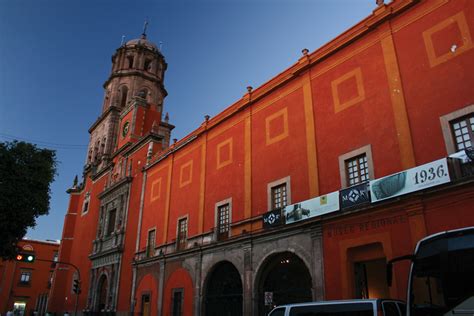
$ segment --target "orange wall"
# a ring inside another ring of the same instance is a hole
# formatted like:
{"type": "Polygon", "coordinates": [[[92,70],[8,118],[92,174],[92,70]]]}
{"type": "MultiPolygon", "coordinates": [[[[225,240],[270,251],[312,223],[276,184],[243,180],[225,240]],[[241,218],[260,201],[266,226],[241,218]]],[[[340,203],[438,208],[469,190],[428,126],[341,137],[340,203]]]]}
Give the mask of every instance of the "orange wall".
{"type": "Polygon", "coordinates": [[[193,306],[194,294],[193,283],[191,278],[187,270],[181,268],[177,268],[166,281],[165,290],[163,298],[164,305],[163,311],[163,315],[171,315],[171,309],[172,293],[173,289],[184,289],[184,298],[182,316],[193,316],[193,306]]]}
{"type": "Polygon", "coordinates": [[[51,262],[45,262],[39,260],[53,260],[55,252],[58,252],[59,244],[30,240],[23,240],[17,244],[20,248],[26,245],[31,245],[36,256],[36,260],[32,263],[9,261],[0,261],[0,313],[4,314],[9,310],[13,310],[13,305],[15,301],[21,301],[26,302],[26,310],[25,315],[29,315],[35,308],[39,295],[50,293],[48,283],[50,280],[50,273],[55,270],[51,262]],[[31,272],[30,282],[27,286],[20,283],[20,279],[22,270],[31,272]]]}
{"type": "Polygon", "coordinates": [[[146,294],[150,296],[150,315],[157,315],[157,311],[158,289],[158,285],[156,280],[151,274],[147,274],[140,280],[139,280],[137,288],[135,297],[136,303],[135,311],[140,312],[142,311],[142,296],[146,294]]]}
{"type": "MultiPolygon", "coordinates": [[[[269,209],[267,192],[269,183],[286,177],[290,178],[292,203],[341,189],[338,157],[370,143],[376,178],[444,157],[446,153],[439,120],[440,116],[473,103],[474,70],[472,36],[474,32],[474,2],[468,0],[448,1],[436,0],[415,2],[400,0],[380,8],[371,16],[313,53],[303,57],[295,64],[203,124],[186,138],[171,146],[166,158],[155,156],[152,161],[154,165],[146,169],[146,182],[140,223],[142,168],[146,166],[146,145],[129,157],[133,162],[133,177],[129,208],[125,249],[122,263],[119,308],[128,310],[130,300],[131,264],[135,249],[136,230],[140,229],[138,250],[144,252],[149,229],[156,228],[156,246],[174,242],[178,219],[188,216],[188,237],[210,232],[215,225],[215,205],[225,199],[232,198],[232,222],[254,219],[254,225],[245,228],[261,229],[259,216],[269,209]],[[383,20],[384,16],[405,5],[411,7],[389,20],[383,20]],[[456,52],[449,53],[453,43],[458,43],[456,52]],[[459,33],[466,39],[461,44],[459,33]],[[194,140],[183,144],[194,136],[194,140]]],[[[327,298],[350,297],[349,285],[341,282],[341,244],[347,245],[379,236],[385,249],[393,243],[392,236],[398,236],[389,256],[402,255],[411,251],[419,236],[439,229],[466,224],[454,217],[448,218],[437,210],[435,202],[432,207],[427,205],[420,230],[414,235],[407,223],[361,231],[351,231],[335,237],[324,236],[327,298]]],[[[69,213],[66,218],[64,236],[74,233],[74,239],[60,255],[77,264],[86,276],[90,270],[89,254],[96,230],[99,205],[98,195],[104,188],[106,175],[92,183],[89,178],[80,196],[72,195],[69,213]],[[88,215],[80,216],[83,194],[90,190],[92,199],[88,215]]],[[[134,131],[137,135],[144,135],[158,115],[154,112],[138,107],[136,117],[141,120],[134,131]]],[[[169,309],[170,287],[181,283],[192,291],[192,282],[187,273],[181,274],[178,269],[167,282],[164,307],[169,309]]],[[[401,298],[406,281],[397,278],[398,285],[393,296],[401,298]]],[[[347,218],[348,223],[357,228],[360,221],[371,221],[375,218],[347,218]]],[[[58,288],[70,289],[71,275],[62,281],[58,288]]],[[[454,210],[460,216],[468,216],[463,205],[454,210]]],[[[82,290],[80,306],[85,306],[86,291],[82,290]]],[[[406,275],[406,268],[398,268],[397,275],[406,275]]],[[[400,209],[394,209],[390,215],[399,214],[406,216],[400,209]]],[[[125,144],[119,129],[119,145],[125,144]]],[[[345,225],[346,219],[329,225],[345,225]]],[[[83,289],[88,289],[87,278],[83,282],[83,289]]],[[[133,119],[130,111],[125,119],[133,119]]]]}

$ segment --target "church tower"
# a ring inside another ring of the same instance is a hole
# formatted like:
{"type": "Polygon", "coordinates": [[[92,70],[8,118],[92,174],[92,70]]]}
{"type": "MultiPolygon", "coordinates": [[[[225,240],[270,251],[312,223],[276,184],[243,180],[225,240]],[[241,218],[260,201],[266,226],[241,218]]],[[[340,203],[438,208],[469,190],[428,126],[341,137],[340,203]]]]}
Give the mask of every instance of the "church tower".
{"type": "Polygon", "coordinates": [[[119,141],[130,131],[131,138],[126,141],[132,141],[142,137],[153,128],[162,138],[162,149],[168,147],[171,129],[174,127],[167,122],[168,115],[163,123],[161,121],[163,101],[167,94],[163,84],[164,76],[167,65],[163,55],[155,44],[147,40],[145,23],[145,29],[140,38],[128,41],[118,48],[112,58],[112,67],[110,76],[103,85],[105,93],[101,114],[89,130],[90,139],[86,161],[85,172],[91,170],[95,173],[101,170],[109,164],[112,155],[124,142],[119,141]],[[133,99],[144,105],[152,106],[156,117],[150,114],[148,118],[149,123],[132,121],[122,122],[124,113],[128,110],[129,106],[133,99]],[[138,128],[139,132],[131,128],[138,128]]]}

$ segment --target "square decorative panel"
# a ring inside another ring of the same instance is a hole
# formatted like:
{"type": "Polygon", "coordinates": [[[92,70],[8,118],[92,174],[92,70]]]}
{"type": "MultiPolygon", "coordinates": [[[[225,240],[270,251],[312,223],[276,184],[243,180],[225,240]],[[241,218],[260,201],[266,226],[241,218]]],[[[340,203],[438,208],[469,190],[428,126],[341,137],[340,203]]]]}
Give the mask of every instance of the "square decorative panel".
{"type": "Polygon", "coordinates": [[[191,183],[192,181],[193,166],[193,162],[192,160],[182,165],[180,169],[180,179],[179,184],[180,188],[185,186],[191,183]]]}
{"type": "Polygon", "coordinates": [[[160,178],[152,182],[151,187],[151,195],[150,199],[152,202],[160,198],[161,192],[162,178],[160,178]]]}
{"type": "Polygon", "coordinates": [[[230,138],[222,142],[217,145],[217,164],[216,169],[219,169],[223,167],[232,163],[233,161],[233,140],[234,139],[230,138]]]}
{"type": "Polygon", "coordinates": [[[266,146],[277,142],[289,136],[288,127],[288,111],[286,107],[269,116],[265,119],[266,125],[266,146]]]}
{"type": "Polygon", "coordinates": [[[466,18],[463,12],[460,12],[442,21],[423,32],[423,38],[429,62],[431,67],[434,67],[451,59],[471,49],[473,46],[472,40],[466,18]]]}
{"type": "Polygon", "coordinates": [[[331,84],[335,113],[337,113],[362,101],[365,99],[365,92],[363,84],[361,68],[359,67],[332,81],[331,84]]]}

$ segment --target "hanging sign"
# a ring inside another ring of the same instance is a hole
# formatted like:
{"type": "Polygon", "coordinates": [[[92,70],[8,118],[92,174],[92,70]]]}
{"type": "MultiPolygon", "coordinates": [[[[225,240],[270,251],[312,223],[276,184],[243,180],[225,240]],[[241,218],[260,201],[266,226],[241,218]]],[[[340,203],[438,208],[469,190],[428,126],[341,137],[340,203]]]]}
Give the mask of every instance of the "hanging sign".
{"type": "Polygon", "coordinates": [[[447,159],[443,158],[429,163],[378,179],[370,181],[371,193],[371,198],[372,202],[375,202],[406,194],[450,182],[449,170],[448,169],[447,159]]]}
{"type": "Polygon", "coordinates": [[[263,226],[265,229],[274,227],[283,224],[283,218],[281,213],[282,213],[280,208],[273,210],[263,214],[263,226]]]}
{"type": "Polygon", "coordinates": [[[340,193],[341,209],[345,209],[370,203],[370,195],[369,182],[365,182],[339,191],[340,193]]]}
{"type": "Polygon", "coordinates": [[[285,207],[284,212],[285,220],[287,224],[295,222],[313,217],[318,216],[339,210],[339,192],[337,191],[308,200],[291,205],[285,207]]]}

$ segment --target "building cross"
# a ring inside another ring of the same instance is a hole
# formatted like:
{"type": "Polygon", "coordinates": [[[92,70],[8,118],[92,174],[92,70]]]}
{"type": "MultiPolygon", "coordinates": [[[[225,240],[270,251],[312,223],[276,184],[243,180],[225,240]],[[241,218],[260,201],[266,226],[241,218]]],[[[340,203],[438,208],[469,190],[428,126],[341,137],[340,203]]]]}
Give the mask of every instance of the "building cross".
{"type": "Polygon", "coordinates": [[[143,32],[142,34],[145,39],[146,37],[146,32],[148,24],[148,18],[146,18],[144,23],[144,27],[143,32]]]}

